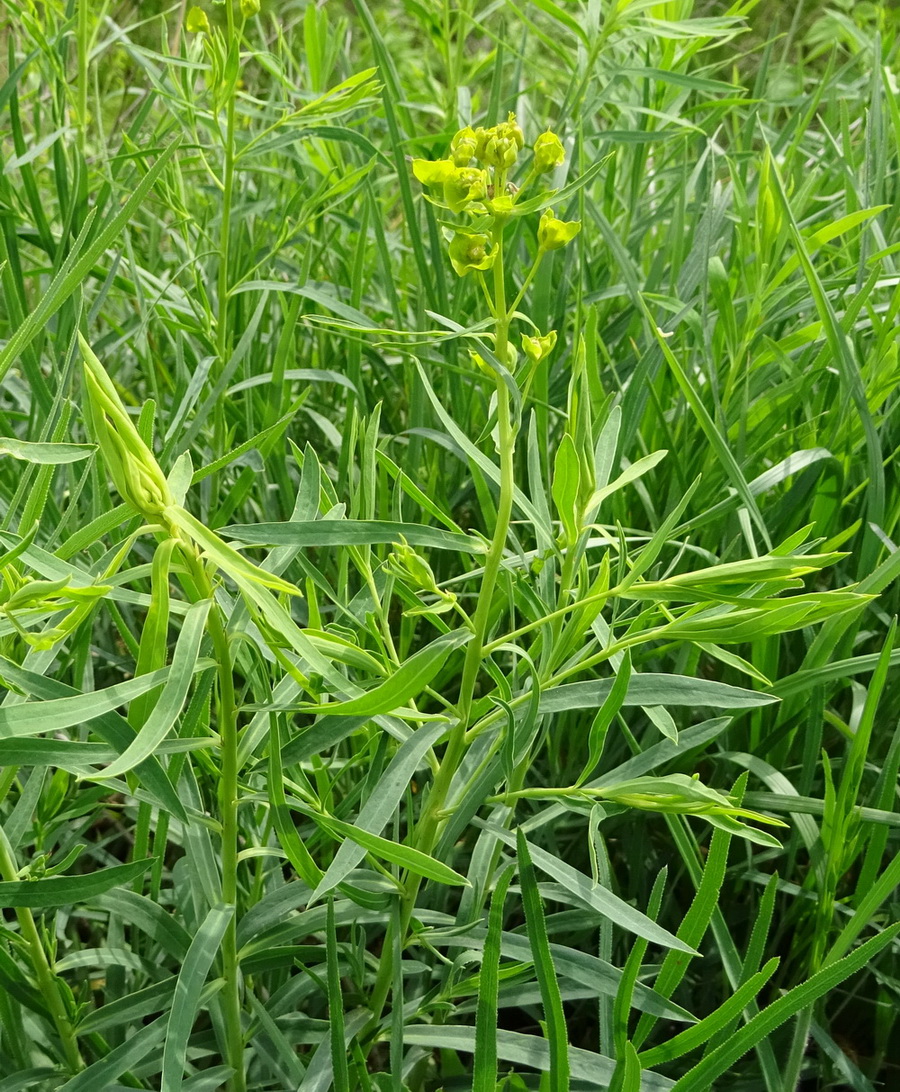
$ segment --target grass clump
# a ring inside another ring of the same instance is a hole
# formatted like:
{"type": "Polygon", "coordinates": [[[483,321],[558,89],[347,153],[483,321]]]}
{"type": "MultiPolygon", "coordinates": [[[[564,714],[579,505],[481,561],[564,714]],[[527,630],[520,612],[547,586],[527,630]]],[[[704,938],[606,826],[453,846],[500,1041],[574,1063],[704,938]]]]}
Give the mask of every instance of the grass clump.
{"type": "Polygon", "coordinates": [[[461,5],[141,4],[5,5],[0,242],[0,766],[0,1088],[391,1092],[874,1088],[895,1074],[898,711],[895,695],[897,367],[897,27],[889,12],[796,18],[786,39],[763,42],[754,3],[461,5]]]}

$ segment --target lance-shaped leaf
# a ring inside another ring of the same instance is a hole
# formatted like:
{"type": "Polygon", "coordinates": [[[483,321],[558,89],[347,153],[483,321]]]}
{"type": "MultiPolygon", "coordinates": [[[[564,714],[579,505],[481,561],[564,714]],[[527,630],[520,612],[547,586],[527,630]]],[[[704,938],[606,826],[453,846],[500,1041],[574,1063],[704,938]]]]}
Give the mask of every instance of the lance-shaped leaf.
{"type": "Polygon", "coordinates": [[[443,665],[449,653],[465,644],[471,637],[471,632],[459,630],[442,636],[406,660],[387,680],[363,695],[346,701],[322,704],[301,704],[298,708],[307,712],[325,715],[363,716],[372,717],[392,712],[400,708],[417,695],[428,685],[443,665]]]}

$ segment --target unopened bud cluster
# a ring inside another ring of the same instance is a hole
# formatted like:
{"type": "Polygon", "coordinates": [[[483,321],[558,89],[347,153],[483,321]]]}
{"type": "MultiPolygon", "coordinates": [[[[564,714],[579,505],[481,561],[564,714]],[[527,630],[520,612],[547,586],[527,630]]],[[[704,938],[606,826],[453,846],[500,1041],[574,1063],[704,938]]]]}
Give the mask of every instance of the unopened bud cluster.
{"type": "Polygon", "coordinates": [[[9,562],[0,569],[0,614],[29,645],[39,650],[46,650],[73,632],[91,610],[95,601],[111,592],[111,586],[98,583],[84,586],[73,585],[69,576],[52,580],[36,579],[22,573],[14,562],[9,562]],[[48,614],[57,616],[56,625],[38,631],[26,628],[45,619],[48,614]],[[57,617],[60,611],[65,613],[61,620],[57,617]]]}
{"type": "Polygon", "coordinates": [[[434,573],[427,561],[412,548],[402,535],[385,563],[385,568],[388,573],[400,579],[412,589],[436,597],[436,602],[421,605],[410,609],[405,612],[409,616],[425,614],[440,614],[452,609],[457,602],[457,598],[453,593],[444,591],[438,586],[434,573]]]}
{"type": "Polygon", "coordinates": [[[157,521],[174,501],[165,476],[151,451],[138,432],[124,407],[112,382],[85,339],[79,336],[83,358],[86,400],[85,408],[93,438],[98,445],[109,474],[122,499],[149,522],[157,521]]]}

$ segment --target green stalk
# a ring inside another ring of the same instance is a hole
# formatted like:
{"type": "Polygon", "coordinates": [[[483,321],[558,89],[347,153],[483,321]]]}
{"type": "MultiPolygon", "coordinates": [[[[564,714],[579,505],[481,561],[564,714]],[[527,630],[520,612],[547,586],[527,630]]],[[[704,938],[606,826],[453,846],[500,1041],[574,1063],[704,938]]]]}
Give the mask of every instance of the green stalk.
{"type": "MultiPolygon", "coordinates": [[[[474,636],[467,646],[458,704],[459,720],[455,730],[464,736],[469,720],[473,695],[483,657],[485,637],[487,631],[495,588],[507,539],[513,507],[515,436],[510,417],[509,393],[504,380],[497,378],[497,409],[500,462],[500,493],[495,530],[485,564],[481,592],[473,620],[474,636]]],[[[494,263],[494,303],[497,320],[495,331],[495,356],[505,368],[509,361],[509,332],[510,316],[506,302],[502,225],[493,230],[492,241],[498,255],[494,263]]],[[[497,184],[498,193],[504,191],[502,174],[497,184]]]]}
{"type": "MultiPolygon", "coordinates": [[[[229,328],[229,305],[231,242],[231,219],[233,206],[235,163],[234,145],[236,85],[228,88],[226,107],[226,126],[223,151],[224,155],[222,190],[222,220],[220,236],[217,295],[216,336],[216,350],[219,374],[225,368],[230,347],[229,328]]],[[[225,441],[226,427],[223,399],[218,399],[214,410],[213,425],[216,450],[223,450],[225,441]]],[[[226,0],[227,32],[227,54],[234,48],[241,48],[237,40],[233,6],[233,0],[226,0]]],[[[218,474],[212,481],[213,507],[218,503],[218,474]]]]}
{"type": "MultiPolygon", "coordinates": [[[[15,912],[42,998],[46,1003],[60,1039],[67,1068],[73,1074],[85,1069],[78,1045],[76,1034],[57,986],[56,977],[51,967],[30,907],[17,907],[15,912]]],[[[14,882],[18,879],[17,870],[11,847],[5,834],[0,826],[0,875],[6,882],[14,882]]]]}
{"type": "Polygon", "coordinates": [[[78,11],[77,43],[78,67],[76,94],[77,92],[79,122],[78,141],[79,148],[84,154],[88,113],[88,57],[89,35],[88,29],[89,7],[88,0],[80,0],[78,11]]]}
{"type": "MultiPolygon", "coordinates": [[[[500,491],[495,529],[485,565],[477,608],[472,622],[474,633],[467,646],[457,706],[457,720],[450,732],[448,742],[415,835],[415,847],[426,853],[432,852],[439,836],[443,809],[454,776],[464,756],[475,688],[482,663],[494,592],[502,561],[512,515],[514,483],[515,432],[510,416],[509,392],[502,378],[497,379],[497,409],[500,462],[500,491]]],[[[509,330],[511,311],[507,306],[506,297],[502,224],[497,224],[492,233],[492,243],[497,256],[493,266],[494,273],[495,355],[505,368],[509,362],[509,330]]],[[[372,996],[372,1009],[376,1020],[380,1017],[392,982],[394,939],[389,928],[372,996]]],[[[405,939],[421,882],[419,877],[411,877],[403,898],[399,926],[401,937],[405,939]]],[[[496,185],[499,193],[505,188],[505,172],[499,172],[496,185]]]]}
{"type": "MultiPolygon", "coordinates": [[[[222,212],[222,227],[220,235],[218,282],[217,346],[220,367],[224,367],[228,348],[228,308],[231,219],[233,200],[235,157],[234,153],[235,103],[236,87],[230,87],[228,95],[226,109],[226,128],[224,144],[224,156],[222,212]]],[[[226,1],[228,51],[235,45],[235,30],[233,0],[226,1]]]]}
{"type": "Polygon", "coordinates": [[[207,629],[213,644],[218,685],[217,727],[220,740],[221,776],[218,787],[221,836],[222,902],[236,908],[222,940],[223,996],[227,1060],[234,1072],[228,1083],[229,1092],[246,1092],[246,1076],[243,1063],[243,1032],[241,1018],[241,984],[236,935],[237,923],[237,904],[239,773],[237,713],[231,652],[220,608],[215,602],[212,585],[203,562],[186,547],[183,551],[193,587],[188,594],[213,600],[207,623],[207,629]]]}

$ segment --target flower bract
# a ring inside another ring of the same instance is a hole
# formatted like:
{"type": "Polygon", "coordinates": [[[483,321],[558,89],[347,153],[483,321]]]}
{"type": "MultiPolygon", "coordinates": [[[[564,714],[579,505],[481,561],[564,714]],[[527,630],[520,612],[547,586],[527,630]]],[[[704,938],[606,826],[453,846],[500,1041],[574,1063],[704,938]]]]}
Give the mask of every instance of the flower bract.
{"type": "Polygon", "coordinates": [[[493,253],[488,253],[487,246],[490,240],[488,236],[483,234],[468,234],[457,232],[450,243],[449,254],[451,262],[456,273],[460,276],[464,276],[474,270],[485,271],[493,265],[494,257],[493,253]]]}
{"type": "Polygon", "coordinates": [[[186,29],[191,33],[209,33],[210,29],[210,25],[208,17],[205,11],[197,6],[193,6],[188,13],[186,21],[186,29]]]}
{"type": "Polygon", "coordinates": [[[541,249],[547,251],[559,249],[567,245],[581,230],[581,221],[575,221],[566,222],[556,218],[552,209],[546,209],[542,215],[538,230],[538,242],[541,249]]]}

